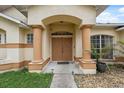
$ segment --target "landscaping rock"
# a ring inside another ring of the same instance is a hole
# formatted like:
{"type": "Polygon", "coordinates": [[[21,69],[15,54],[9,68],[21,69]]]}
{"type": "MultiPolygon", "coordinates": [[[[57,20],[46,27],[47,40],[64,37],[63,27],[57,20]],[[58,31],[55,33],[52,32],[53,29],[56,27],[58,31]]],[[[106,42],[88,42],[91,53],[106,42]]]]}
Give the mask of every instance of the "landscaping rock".
{"type": "Polygon", "coordinates": [[[75,75],[74,77],[77,84],[79,88],[124,88],[124,68],[123,68],[124,66],[123,66],[114,65],[110,67],[110,71],[106,71],[105,73],[98,73],[95,75],[75,75]]]}

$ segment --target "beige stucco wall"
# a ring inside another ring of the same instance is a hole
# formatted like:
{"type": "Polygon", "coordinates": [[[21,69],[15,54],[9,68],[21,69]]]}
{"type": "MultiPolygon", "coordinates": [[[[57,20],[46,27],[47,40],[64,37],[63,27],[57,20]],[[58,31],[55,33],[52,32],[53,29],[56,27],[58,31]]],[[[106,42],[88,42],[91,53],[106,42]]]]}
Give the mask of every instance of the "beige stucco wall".
{"type": "Polygon", "coordinates": [[[118,31],[119,37],[119,41],[124,41],[124,30],[120,31],[118,31]]]}
{"type": "Polygon", "coordinates": [[[82,51],[83,53],[82,44],[82,33],[77,25],[75,28],[75,56],[78,57],[82,57],[82,51]]]}
{"type": "MultiPolygon", "coordinates": [[[[23,35],[20,30],[19,28],[19,24],[17,24],[7,19],[0,17],[0,28],[4,30],[6,33],[6,43],[18,43],[22,42],[22,40],[21,36],[23,36],[23,35]]],[[[23,52],[24,50],[23,49],[15,48],[6,48],[6,51],[5,49],[1,49],[2,51],[2,53],[4,53],[3,57],[5,58],[3,59],[9,60],[13,60],[13,62],[19,62],[23,60],[24,59],[23,52]]]]}
{"type": "MultiPolygon", "coordinates": [[[[27,60],[33,60],[33,48],[24,48],[24,59],[27,60]]],[[[23,30],[23,34],[22,39],[23,37],[22,41],[26,44],[27,44],[27,34],[32,33],[32,30],[23,30]]]]}
{"type": "MultiPolygon", "coordinates": [[[[33,25],[41,24],[44,19],[51,16],[57,15],[68,15],[76,17],[80,19],[81,19],[83,24],[93,24],[95,23],[96,13],[95,7],[91,6],[78,6],[74,5],[68,6],[56,6],[58,5],[53,6],[49,6],[45,5],[46,6],[41,5],[43,6],[33,6],[29,7],[28,12],[28,24],[30,25],[34,24],[33,25]],[[70,11],[71,10],[73,11],[70,11]]],[[[74,25],[78,23],[73,24],[69,23],[65,24],[55,23],[56,24],[49,25],[48,24],[42,33],[42,56],[44,60],[48,58],[48,57],[52,57],[52,51],[51,49],[52,41],[51,33],[59,31],[63,31],[72,32],[73,34],[73,56],[80,57],[82,57],[82,33],[79,28],[79,25],[74,25]]],[[[27,34],[32,32],[31,30],[27,30],[25,29],[19,28],[19,24],[17,24],[9,20],[0,17],[0,29],[1,27],[4,31],[0,30],[0,34],[4,35],[6,31],[7,34],[6,39],[8,44],[9,43],[27,43],[27,34]]],[[[13,60],[16,62],[17,62],[25,60],[33,60],[33,48],[10,48],[4,49],[6,48],[0,48],[0,59],[4,59],[13,60]]],[[[95,25],[92,30],[91,35],[110,35],[114,37],[114,43],[119,40],[124,40],[124,32],[116,32],[114,29],[114,27],[109,27],[99,26],[95,27],[95,25]]],[[[25,17],[22,15],[20,15],[19,11],[13,8],[10,8],[3,12],[4,14],[13,16],[20,19],[21,20],[25,21],[25,17]]],[[[69,17],[64,18],[64,16],[63,16],[62,20],[67,21],[69,20],[65,20],[69,17]]],[[[74,18],[73,21],[74,22],[78,22],[78,20],[74,18]]],[[[2,39],[2,43],[4,43],[3,37],[2,39]]],[[[50,22],[54,22],[54,20],[52,19],[49,20],[53,20],[53,21],[50,22]]]]}
{"type": "Polygon", "coordinates": [[[45,61],[48,57],[50,57],[50,40],[49,33],[48,29],[45,29],[42,33],[42,56],[45,61]]]}
{"type": "Polygon", "coordinates": [[[19,30],[19,42],[21,43],[25,43],[25,33],[27,31],[21,28],[19,30]]]}
{"type": "Polygon", "coordinates": [[[19,41],[19,25],[9,20],[5,19],[1,17],[0,18],[0,28],[1,28],[6,31],[7,35],[6,33],[6,42],[9,43],[18,43],[19,41]],[[16,38],[16,39],[15,40],[15,38],[16,38]]]}
{"type": "Polygon", "coordinates": [[[82,20],[83,24],[95,24],[96,18],[96,10],[94,6],[89,6],[77,5],[79,6],[75,5],[70,5],[68,6],[64,5],[56,6],[58,5],[51,6],[53,5],[41,5],[37,6],[32,6],[28,8],[28,24],[30,25],[37,24],[41,24],[41,21],[46,18],[51,16],[58,15],[67,15],[74,16],[82,20]]]}
{"type": "MultiPolygon", "coordinates": [[[[5,59],[6,57],[6,48],[0,48],[0,59],[5,59]]],[[[5,39],[5,34],[6,32],[0,29],[1,39],[1,44],[4,44],[5,43],[4,39],[5,41],[4,37],[5,39]]]]}
{"type": "Polygon", "coordinates": [[[0,29],[1,39],[1,44],[4,44],[5,42],[5,36],[6,32],[4,30],[0,29]]]}
{"type": "Polygon", "coordinates": [[[1,12],[4,14],[11,17],[22,21],[25,22],[27,21],[25,16],[21,13],[20,14],[20,10],[19,12],[16,8],[13,7],[9,8],[1,12]]]}
{"type": "Polygon", "coordinates": [[[119,39],[118,31],[117,33],[113,27],[106,27],[102,26],[100,27],[94,27],[91,32],[91,35],[108,35],[113,36],[113,43],[116,43],[119,39]]]}
{"type": "Polygon", "coordinates": [[[6,59],[6,48],[0,48],[0,59],[6,59]]]}

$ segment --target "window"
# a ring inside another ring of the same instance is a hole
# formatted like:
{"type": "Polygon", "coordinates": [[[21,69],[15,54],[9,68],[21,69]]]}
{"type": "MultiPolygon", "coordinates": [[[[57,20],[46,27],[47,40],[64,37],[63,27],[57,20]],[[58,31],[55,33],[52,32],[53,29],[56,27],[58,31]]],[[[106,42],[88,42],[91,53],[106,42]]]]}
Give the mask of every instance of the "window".
{"type": "Polygon", "coordinates": [[[2,43],[2,38],[0,33],[0,43],[2,43]]]}
{"type": "Polygon", "coordinates": [[[73,34],[69,32],[65,32],[61,31],[63,32],[55,32],[51,34],[53,35],[71,35],[73,34]]]}
{"type": "MultiPolygon", "coordinates": [[[[112,50],[113,44],[113,37],[112,36],[104,35],[94,35],[96,36],[91,36],[91,47],[92,51],[94,48],[97,52],[98,53],[100,54],[100,58],[105,59],[112,59],[113,57],[113,48],[112,50]]],[[[95,58],[93,56],[92,54],[92,58],[95,58]]]]}
{"type": "Polygon", "coordinates": [[[31,33],[29,34],[27,34],[27,43],[29,44],[33,44],[33,34],[31,33]]]}
{"type": "Polygon", "coordinates": [[[4,43],[6,43],[6,34],[4,34],[4,43]]]}

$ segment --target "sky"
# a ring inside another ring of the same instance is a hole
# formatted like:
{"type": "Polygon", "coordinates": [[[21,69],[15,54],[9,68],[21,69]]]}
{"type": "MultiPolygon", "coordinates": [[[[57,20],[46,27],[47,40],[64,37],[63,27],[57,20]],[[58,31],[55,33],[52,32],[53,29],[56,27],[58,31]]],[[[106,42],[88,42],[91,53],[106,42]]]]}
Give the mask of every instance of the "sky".
{"type": "Polygon", "coordinates": [[[112,6],[108,6],[107,9],[106,9],[97,17],[96,22],[99,23],[124,23],[124,5],[110,5],[112,6]]]}

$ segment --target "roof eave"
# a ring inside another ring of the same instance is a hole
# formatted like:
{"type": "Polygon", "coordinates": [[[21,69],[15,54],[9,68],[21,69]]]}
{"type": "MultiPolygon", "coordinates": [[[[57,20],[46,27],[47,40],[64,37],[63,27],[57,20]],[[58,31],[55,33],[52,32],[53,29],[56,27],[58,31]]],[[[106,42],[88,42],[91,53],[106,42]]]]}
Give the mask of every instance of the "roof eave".
{"type": "Polygon", "coordinates": [[[28,28],[30,27],[25,23],[21,21],[11,17],[4,14],[0,13],[0,17],[2,17],[9,20],[14,22],[20,25],[21,26],[28,28]]]}

